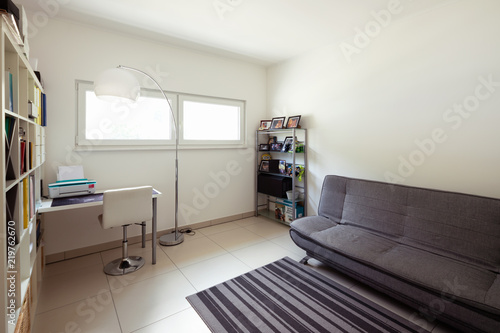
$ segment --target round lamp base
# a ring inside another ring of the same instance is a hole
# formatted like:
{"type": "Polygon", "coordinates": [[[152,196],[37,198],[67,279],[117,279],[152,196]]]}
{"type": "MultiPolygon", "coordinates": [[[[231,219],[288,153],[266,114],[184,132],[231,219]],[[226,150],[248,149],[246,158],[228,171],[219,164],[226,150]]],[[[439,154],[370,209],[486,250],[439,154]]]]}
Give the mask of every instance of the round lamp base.
{"type": "Polygon", "coordinates": [[[167,246],[172,246],[177,245],[183,242],[184,240],[184,234],[177,232],[178,233],[174,232],[161,236],[159,240],[160,245],[167,246]],[[176,233],[177,235],[177,239],[176,237],[176,233]]]}

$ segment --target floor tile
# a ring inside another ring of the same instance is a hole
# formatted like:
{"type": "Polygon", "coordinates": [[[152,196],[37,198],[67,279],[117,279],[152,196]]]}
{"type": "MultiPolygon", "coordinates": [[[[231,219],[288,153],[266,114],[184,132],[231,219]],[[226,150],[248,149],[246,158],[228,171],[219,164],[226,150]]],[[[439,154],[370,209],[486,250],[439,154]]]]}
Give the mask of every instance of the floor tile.
{"type": "Polygon", "coordinates": [[[264,218],[260,218],[258,222],[244,227],[248,230],[253,232],[267,239],[270,239],[287,235],[289,234],[289,227],[285,225],[278,222],[275,222],[269,219],[264,218]]]}
{"type": "Polygon", "coordinates": [[[265,241],[252,246],[247,247],[239,250],[233,251],[232,254],[246,264],[254,269],[270,263],[280,259],[286,256],[298,261],[302,258],[291,251],[286,250],[280,246],[276,244],[269,241],[265,241]]]}
{"type": "Polygon", "coordinates": [[[254,217],[250,217],[246,218],[234,221],[234,223],[242,227],[245,227],[256,223],[262,220],[262,218],[254,217]]]}
{"type": "Polygon", "coordinates": [[[274,243],[279,245],[289,251],[293,252],[302,257],[306,257],[306,251],[298,247],[293,241],[288,233],[287,234],[279,237],[273,238],[270,241],[274,243]]]}
{"type": "Polygon", "coordinates": [[[234,222],[226,222],[228,223],[223,223],[199,229],[197,231],[206,236],[211,235],[230,230],[238,228],[240,228],[240,226],[234,222]]]}
{"type": "Polygon", "coordinates": [[[55,332],[92,332],[99,333],[103,332],[110,333],[122,333],[115,310],[112,297],[110,292],[105,292],[98,295],[52,310],[43,313],[37,316],[33,328],[32,332],[36,333],[55,332]]]}
{"type": "Polygon", "coordinates": [[[66,305],[70,304],[83,299],[97,295],[104,292],[109,291],[108,283],[105,275],[102,270],[102,265],[100,264],[79,269],[43,278],[41,292],[39,298],[40,301],[37,308],[37,313],[41,313],[66,305]]]}
{"type": "Polygon", "coordinates": [[[156,333],[160,332],[181,333],[209,333],[211,332],[198,315],[194,309],[190,308],[180,312],[134,332],[135,333],[156,333]]]}
{"type": "Polygon", "coordinates": [[[185,276],[198,291],[200,291],[250,271],[252,268],[246,265],[232,255],[231,254],[227,254],[210,259],[182,268],[181,271],[185,276]]]}
{"type": "Polygon", "coordinates": [[[227,251],[232,251],[236,250],[256,244],[260,242],[266,241],[266,239],[244,228],[239,228],[230,230],[211,235],[206,237],[212,240],[227,251]]]}
{"type": "MultiPolygon", "coordinates": [[[[144,266],[135,272],[120,276],[114,276],[106,275],[111,290],[122,288],[130,284],[139,282],[146,279],[178,269],[175,265],[165,253],[157,246],[156,264],[152,265],[152,255],[150,247],[143,248],[139,247],[135,248],[129,249],[129,255],[134,256],[140,256],[144,258],[145,262],[144,266]]],[[[121,248],[100,253],[105,264],[113,260],[121,257],[121,248]]]]}
{"type": "Polygon", "coordinates": [[[177,267],[185,267],[189,265],[221,255],[228,253],[213,241],[206,237],[200,237],[174,246],[163,246],[159,248],[174,262],[177,267]]]}
{"type": "Polygon", "coordinates": [[[112,294],[114,301],[120,324],[124,333],[133,331],[163,319],[178,312],[189,308],[190,306],[185,297],[196,292],[194,288],[179,270],[153,277],[149,279],[136,283],[130,285],[119,290],[113,290],[112,294]]]}
{"type": "Polygon", "coordinates": [[[80,257],[62,261],[49,264],[45,266],[44,277],[46,278],[55,275],[81,269],[87,267],[95,265],[103,264],[102,260],[99,253],[89,255],[80,257]]]}

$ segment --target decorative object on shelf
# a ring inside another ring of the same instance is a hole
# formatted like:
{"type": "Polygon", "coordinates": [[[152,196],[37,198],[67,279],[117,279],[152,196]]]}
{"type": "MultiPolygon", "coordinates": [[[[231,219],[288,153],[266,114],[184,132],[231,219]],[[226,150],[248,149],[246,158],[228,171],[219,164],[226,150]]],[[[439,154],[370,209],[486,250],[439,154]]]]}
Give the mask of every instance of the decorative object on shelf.
{"type": "Polygon", "coordinates": [[[303,142],[301,142],[297,141],[295,145],[295,152],[298,153],[304,153],[304,150],[305,146],[303,142]]]}
{"type": "Polygon", "coordinates": [[[259,130],[261,131],[263,130],[267,130],[271,128],[272,120],[261,120],[260,123],[259,130]]]}
{"type": "Polygon", "coordinates": [[[270,149],[270,145],[268,144],[260,144],[259,147],[259,151],[269,151],[270,149]]]}
{"type": "Polygon", "coordinates": [[[279,163],[279,173],[281,174],[285,174],[286,170],[286,161],[284,160],[280,160],[279,163]]]}
{"type": "Polygon", "coordinates": [[[275,136],[271,136],[270,138],[269,136],[268,144],[276,143],[277,141],[277,137],[275,136]]]}
{"type": "Polygon", "coordinates": [[[296,116],[289,117],[287,122],[286,127],[287,128],[291,129],[292,128],[298,128],[301,117],[300,115],[296,116]]]}
{"type": "MultiPolygon", "coordinates": [[[[305,171],[305,169],[303,165],[296,165],[295,170],[295,176],[299,179],[297,180],[302,181],[302,177],[305,171]]],[[[292,163],[286,163],[286,168],[285,175],[290,176],[292,176],[292,163]]]]}
{"type": "Polygon", "coordinates": [[[283,146],[283,143],[272,143],[270,146],[270,150],[273,151],[281,151],[283,146]]]}
{"type": "Polygon", "coordinates": [[[263,160],[271,160],[272,158],[272,156],[268,153],[266,153],[262,155],[261,158],[263,160]]]}
{"type": "Polygon", "coordinates": [[[291,136],[286,136],[284,140],[282,150],[280,151],[284,152],[288,152],[292,149],[293,141],[293,137],[291,136]]]}
{"type": "Polygon", "coordinates": [[[271,129],[282,129],[284,125],[286,117],[276,117],[272,119],[271,129]]]}
{"type": "Polygon", "coordinates": [[[170,112],[172,117],[172,121],[175,134],[175,220],[173,232],[160,237],[160,244],[168,246],[176,245],[182,243],[184,239],[184,235],[178,230],[178,148],[179,140],[178,127],[173,112],[173,108],[163,90],[156,80],[148,74],[140,70],[133,68],[120,65],[116,68],[104,71],[99,77],[95,84],[95,94],[104,100],[117,99],[130,102],[135,102],[139,98],[140,90],[140,85],[137,79],[127,71],[137,72],[149,78],[156,86],[160,91],[170,107],[170,112]]]}
{"type": "Polygon", "coordinates": [[[298,180],[301,181],[302,181],[303,173],[304,175],[305,170],[304,166],[298,165],[297,167],[296,165],[295,172],[296,175],[298,180]]]}
{"type": "Polygon", "coordinates": [[[269,160],[262,160],[260,164],[259,171],[264,172],[269,172],[269,162],[270,164],[269,160]]]}

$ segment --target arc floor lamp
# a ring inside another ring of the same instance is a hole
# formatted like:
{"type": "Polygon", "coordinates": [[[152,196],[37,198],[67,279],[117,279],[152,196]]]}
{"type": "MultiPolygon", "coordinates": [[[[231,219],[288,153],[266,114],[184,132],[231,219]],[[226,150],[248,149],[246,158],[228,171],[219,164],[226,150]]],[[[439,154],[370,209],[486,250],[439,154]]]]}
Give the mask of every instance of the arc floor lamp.
{"type": "Polygon", "coordinates": [[[178,144],[179,140],[177,123],[175,119],[172,106],[163,90],[155,79],[145,72],[137,69],[120,65],[116,68],[105,70],[98,78],[95,83],[94,91],[97,97],[109,101],[118,101],[135,102],[139,98],[140,92],[140,85],[137,78],[128,71],[140,73],[149,78],[158,88],[169,105],[175,136],[175,224],[173,232],[160,237],[160,244],[168,246],[175,245],[182,243],[184,239],[184,235],[178,230],[178,144]]]}

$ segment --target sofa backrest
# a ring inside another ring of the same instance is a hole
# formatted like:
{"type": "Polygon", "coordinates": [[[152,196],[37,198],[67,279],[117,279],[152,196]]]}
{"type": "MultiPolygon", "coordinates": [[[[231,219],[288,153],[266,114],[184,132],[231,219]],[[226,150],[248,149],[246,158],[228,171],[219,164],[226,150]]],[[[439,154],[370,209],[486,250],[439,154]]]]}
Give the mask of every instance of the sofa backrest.
{"type": "Polygon", "coordinates": [[[467,261],[498,272],[500,271],[500,200],[472,195],[428,189],[336,176],[326,176],[324,182],[318,211],[318,215],[326,217],[338,223],[355,226],[397,241],[403,244],[416,247],[455,259],[467,261]]]}

